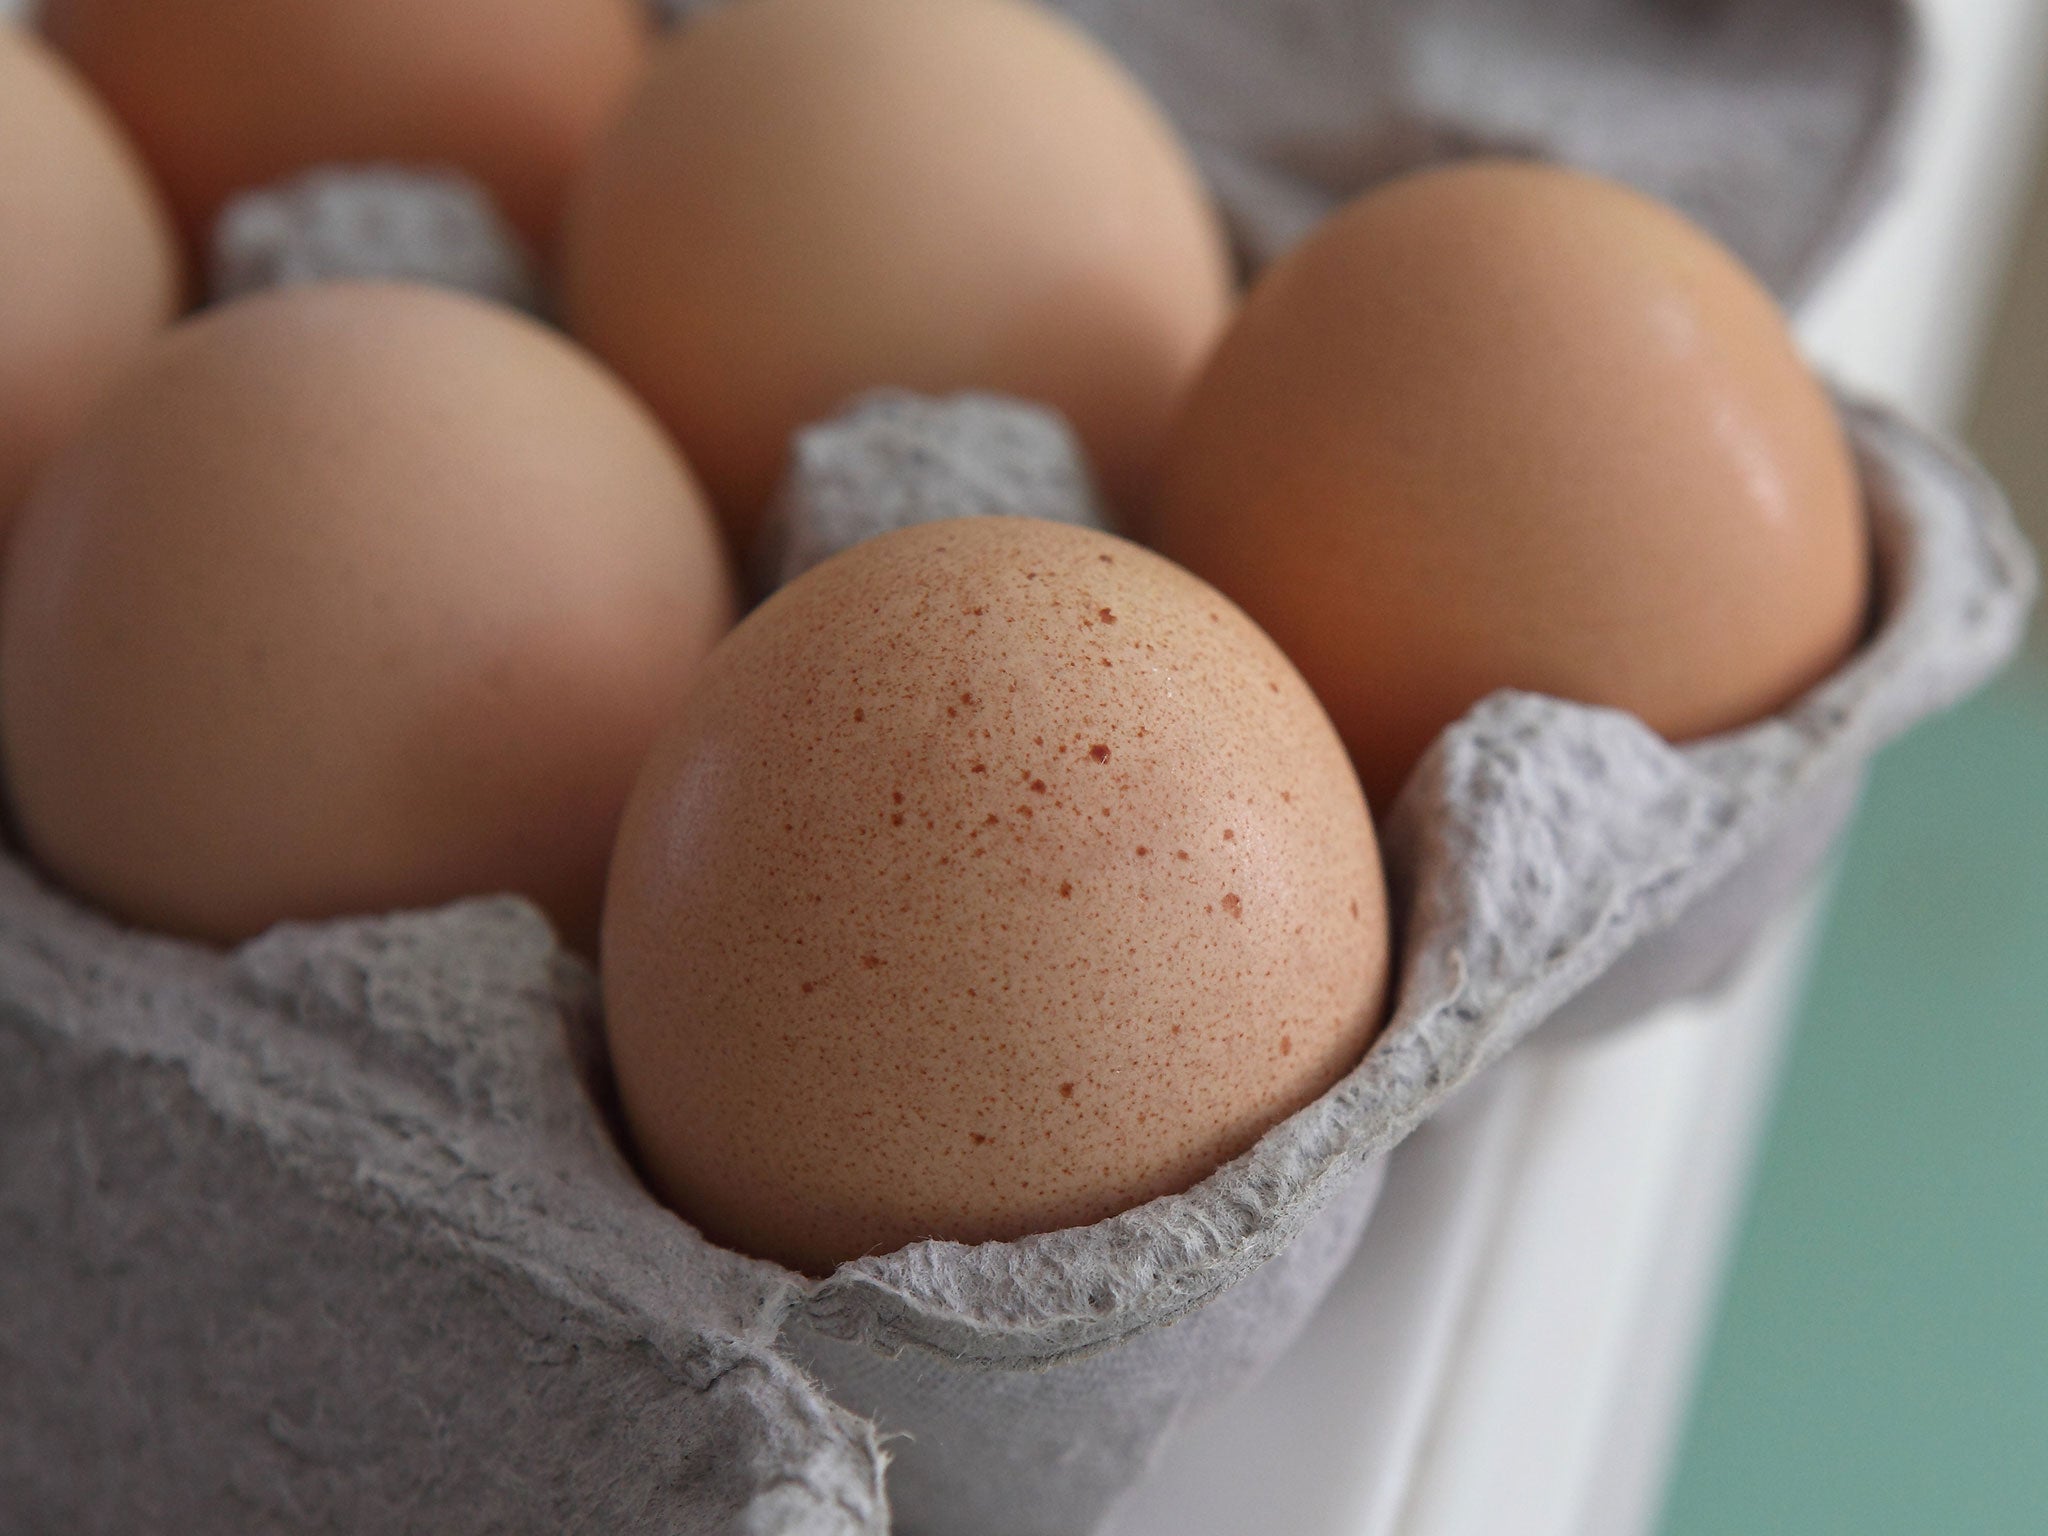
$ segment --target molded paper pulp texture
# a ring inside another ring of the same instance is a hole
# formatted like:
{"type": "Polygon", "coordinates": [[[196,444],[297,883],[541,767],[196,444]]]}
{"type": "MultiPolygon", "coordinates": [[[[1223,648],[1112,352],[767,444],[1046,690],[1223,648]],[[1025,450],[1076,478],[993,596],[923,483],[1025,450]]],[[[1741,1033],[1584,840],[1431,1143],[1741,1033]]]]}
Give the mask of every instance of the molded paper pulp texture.
{"type": "MultiPolygon", "coordinates": [[[[1955,455],[1878,409],[1848,405],[1880,557],[1879,626],[1856,660],[1793,711],[1735,736],[1674,750],[1628,717],[1516,694],[1491,699],[1435,747],[1395,807],[1385,846],[1403,924],[1402,988],[1392,1025],[1352,1076],[1197,1188],[1092,1227],[977,1248],[928,1242],[814,1281],[710,1247],[642,1192],[610,1131],[590,980],[522,903],[489,900],[428,914],[284,929],[226,956],[117,929],[10,864],[0,865],[0,1530],[89,1532],[292,1531],[877,1533],[897,1529],[999,1536],[1089,1530],[1176,1420],[1283,1350],[1367,1225],[1382,1157],[1447,1097],[1534,1028],[1599,1028],[1714,979],[1823,856],[1875,748],[1988,678],[2018,641],[2033,574],[1996,491],[1955,455]]],[[[1699,212],[1790,294],[1853,224],[1883,163],[1908,50],[1893,4],[1340,3],[1101,0],[1075,9],[1139,67],[1195,136],[1250,256],[1280,247],[1353,186],[1442,151],[1510,145],[1618,172],[1699,212]]],[[[1094,516],[1072,437],[1035,407],[882,395],[804,436],[782,501],[777,557],[858,537],[882,486],[902,519],[991,510],[1094,516]]]]}
{"type": "Polygon", "coordinates": [[[380,167],[314,170],[283,185],[242,195],[231,202],[214,229],[210,291],[218,301],[266,288],[339,276],[435,282],[530,311],[540,309],[540,296],[528,256],[483,189],[461,174],[380,167]]]}

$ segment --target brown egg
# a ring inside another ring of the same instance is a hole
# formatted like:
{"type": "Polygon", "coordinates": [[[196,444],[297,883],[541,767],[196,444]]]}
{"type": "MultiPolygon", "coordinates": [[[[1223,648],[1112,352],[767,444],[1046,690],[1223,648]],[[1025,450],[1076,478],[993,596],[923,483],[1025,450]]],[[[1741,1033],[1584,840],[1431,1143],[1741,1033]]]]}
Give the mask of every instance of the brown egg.
{"type": "Polygon", "coordinates": [[[1106,534],[1025,519],[972,519],[906,529],[863,544],[781,590],[723,644],[635,790],[615,858],[603,935],[607,1026],[625,1112],[655,1189],[717,1240],[812,1272],[928,1236],[979,1242],[1090,1222],[1197,1182],[1353,1067],[1379,1024],[1389,942],[1377,847],[1359,788],[1327,719],[1286,659],[1235,607],[1170,563],[1106,534]]]}
{"type": "Polygon", "coordinates": [[[539,326],[481,302],[421,287],[350,285],[282,290],[212,312],[170,333],[95,414],[23,508],[0,599],[0,743],[25,841],[52,874],[124,918],[182,935],[237,941],[279,921],[422,906],[470,895],[517,891],[539,902],[573,941],[592,940],[610,846],[635,772],[731,614],[730,580],[701,497],[656,424],[595,362],[539,326]]]}
{"type": "Polygon", "coordinates": [[[174,315],[183,288],[179,260],[167,216],[138,159],[116,124],[64,62],[28,34],[0,22],[0,535],[32,478],[110,382],[174,315]]]}
{"type": "Polygon", "coordinates": [[[188,239],[202,251],[216,214],[232,195],[328,162],[382,162],[460,168],[484,183],[517,228],[538,244],[550,242],[569,179],[632,87],[645,56],[648,24],[635,0],[73,0],[48,0],[44,26],[124,118],[167,189],[188,239]]]}
{"type": "Polygon", "coordinates": [[[1432,738],[1488,692],[1511,686],[1632,711],[1673,740],[1714,734],[1773,712],[1825,677],[1859,639],[1868,593],[1866,533],[1855,475],[1831,401],[1800,359],[1774,302],[1726,250],[1670,209],[1612,183],[1533,164],[1486,162],[1415,175],[1368,195],[1335,218],[1263,279],[1194,392],[1172,435],[1147,540],[1239,600],[1302,669],[1343,734],[1375,806],[1386,806],[1432,738]]]}
{"type": "Polygon", "coordinates": [[[1172,405],[1227,317],[1229,264],[1217,220],[1172,129],[1116,62],[1065,20],[1019,0],[748,0],[707,13],[664,42],[647,83],[577,189],[565,237],[565,306],[571,329],[621,371],[681,439],[736,539],[748,540],[783,468],[790,435],[871,386],[899,386],[934,393],[981,388],[1051,403],[1070,416],[1112,495],[1130,500],[1147,475],[1172,405]]]}

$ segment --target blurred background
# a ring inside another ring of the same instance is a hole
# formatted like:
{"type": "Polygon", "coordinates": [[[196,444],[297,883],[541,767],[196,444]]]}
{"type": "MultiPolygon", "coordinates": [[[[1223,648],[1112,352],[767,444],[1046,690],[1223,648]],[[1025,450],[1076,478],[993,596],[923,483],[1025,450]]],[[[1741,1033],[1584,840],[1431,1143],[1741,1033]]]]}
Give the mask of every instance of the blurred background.
{"type": "MultiPolygon", "coordinates": [[[[1850,847],[1801,1026],[1793,1041],[1667,1509],[1664,1536],[1724,1536],[1730,1532],[2028,1536],[2048,1529],[2048,969],[2048,644],[2038,623],[2026,659],[1988,694],[1915,734],[1881,759],[1850,847]]],[[[1920,370],[1916,413],[1957,430],[2006,488],[2038,548],[2048,549],[2048,72],[2048,5],[2038,0],[1930,0],[1925,9],[1937,66],[1908,180],[1926,190],[1870,234],[1869,245],[1919,244],[1952,288],[1938,321],[1951,343],[1920,370]]],[[[1812,319],[1816,346],[1853,379],[1868,339],[1855,329],[1853,297],[1828,292],[1812,319]]],[[[1841,277],[1853,291],[1862,250],[1841,277]]]]}

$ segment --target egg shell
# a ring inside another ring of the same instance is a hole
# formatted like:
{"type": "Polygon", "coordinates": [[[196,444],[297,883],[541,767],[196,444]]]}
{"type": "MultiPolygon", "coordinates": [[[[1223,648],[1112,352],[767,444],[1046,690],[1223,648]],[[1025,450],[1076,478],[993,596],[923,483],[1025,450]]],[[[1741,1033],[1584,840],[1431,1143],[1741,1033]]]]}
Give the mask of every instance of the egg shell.
{"type": "Polygon", "coordinates": [[[0,746],[26,845],[54,876],[130,922],[217,942],[246,938],[276,922],[427,906],[471,895],[518,892],[543,905],[571,943],[592,943],[611,840],[639,763],[732,614],[731,579],[700,495],[660,430],[624,389],[568,342],[508,310],[439,290],[398,285],[317,285],[278,291],[215,310],[170,332],[98,410],[23,508],[0,597],[0,746]]]}
{"type": "Polygon", "coordinates": [[[1217,218],[1175,132],[1122,66],[1063,18],[1018,0],[746,0],[690,20],[660,44],[649,78],[577,187],[564,252],[565,315],[571,328],[644,393],[702,473],[737,547],[749,547],[796,432],[870,388],[895,386],[938,395],[971,388],[1020,396],[1060,408],[1075,424],[1113,501],[1140,495],[1174,402],[1220,330],[1231,302],[1228,254],[1217,218]]]}
{"type": "Polygon", "coordinates": [[[36,473],[108,385],[177,311],[184,279],[168,215],[139,158],[114,120],[65,61],[27,32],[0,22],[0,533],[36,473]]]}
{"type": "Polygon", "coordinates": [[[1860,638],[1870,594],[1868,537],[1855,473],[1832,401],[1799,356],[1775,303],[1732,255],[1670,208],[1609,181],[1531,162],[1482,161],[1400,179],[1354,203],[1264,277],[1193,392],[1170,437],[1146,540],[1239,600],[1303,670],[1344,736],[1376,808],[1384,811],[1431,739],[1485,695],[1508,686],[1631,711],[1674,741],[1716,734],[1775,712],[1831,674],[1860,638]]]}
{"type": "Polygon", "coordinates": [[[681,720],[648,762],[620,836],[604,925],[607,1030],[625,1112],[654,1188],[716,1239],[812,1271],[928,1236],[981,1241],[1088,1223],[1197,1182],[1356,1065],[1379,1022],[1389,944],[1377,847],[1359,788],[1327,719],[1278,649],[1215,592],[1145,550],[1095,531],[1025,519],[976,518],[892,532],[819,567],[764,604],[714,655],[681,720]]]}
{"type": "Polygon", "coordinates": [[[44,27],[126,121],[165,186],[192,250],[201,256],[213,220],[230,196],[330,162],[380,162],[468,171],[488,187],[511,222],[540,247],[550,246],[569,179],[632,87],[644,59],[650,24],[634,0],[80,0],[47,0],[44,27]]]}

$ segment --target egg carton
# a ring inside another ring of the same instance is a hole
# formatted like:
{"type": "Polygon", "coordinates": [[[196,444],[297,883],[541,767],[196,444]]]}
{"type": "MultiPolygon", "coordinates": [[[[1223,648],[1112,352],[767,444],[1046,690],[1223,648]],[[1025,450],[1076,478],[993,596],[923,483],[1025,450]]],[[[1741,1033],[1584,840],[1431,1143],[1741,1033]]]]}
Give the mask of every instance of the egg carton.
{"type": "Polygon", "coordinates": [[[1629,717],[1521,694],[1495,696],[1439,741],[1394,809],[1385,851],[1404,931],[1400,998],[1390,1027],[1353,1075],[1198,1187],[1091,1227],[980,1247],[928,1242],[813,1280],[710,1246],[646,1195],[620,1151],[602,1068],[593,979],[524,904],[502,899],[386,919],[283,928],[228,955],[124,930],[69,902],[12,861],[0,869],[0,1506],[20,1531],[347,1530],[867,1533],[888,1530],[885,1463],[901,1531],[1085,1532],[1102,1518],[1174,1422],[1282,1351],[1367,1226],[1383,1154],[1530,1030],[1612,1022],[1719,972],[1823,853],[1871,751],[1985,678],[2018,641],[2032,570],[1995,490],[1961,459],[1879,409],[1848,407],[1878,546],[1883,623],[1845,670],[1787,714],[1718,741],[1673,749],[1629,717]]]}
{"type": "MultiPolygon", "coordinates": [[[[1878,553],[1873,637],[1837,675],[1784,714],[1723,738],[1674,749],[1629,717],[1521,694],[1490,698],[1431,749],[1383,829],[1401,940],[1394,1018],[1354,1073],[1198,1187],[1090,1227],[978,1247],[926,1242],[813,1280],[712,1246],[646,1194],[621,1147],[589,975],[524,903],[499,899],[386,918],[284,928],[226,954],[122,929],[0,861],[0,1530],[870,1533],[898,1531],[1016,1536],[1095,1529],[1175,1424],[1284,1351],[1369,1225],[1385,1153],[1530,1032],[1614,1027],[1719,977],[1825,857],[1878,746],[1987,679],[2019,642],[2033,570],[1996,490],[1961,457],[1880,408],[1844,401],[1878,553]]],[[[1697,4],[1092,0],[1067,6],[1143,73],[1195,142],[1250,266],[1282,248],[1351,190],[1442,155],[1512,148],[1618,175],[1689,208],[1788,297],[1803,289],[1877,196],[1911,67],[1908,13],[1878,0],[1697,4]]],[[[1092,515],[1071,440],[1031,407],[881,397],[803,437],[782,503],[784,548],[844,542],[877,484],[897,487],[903,518],[998,510],[1092,515]]],[[[360,276],[346,242],[328,243],[319,272],[360,276]]]]}

